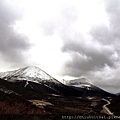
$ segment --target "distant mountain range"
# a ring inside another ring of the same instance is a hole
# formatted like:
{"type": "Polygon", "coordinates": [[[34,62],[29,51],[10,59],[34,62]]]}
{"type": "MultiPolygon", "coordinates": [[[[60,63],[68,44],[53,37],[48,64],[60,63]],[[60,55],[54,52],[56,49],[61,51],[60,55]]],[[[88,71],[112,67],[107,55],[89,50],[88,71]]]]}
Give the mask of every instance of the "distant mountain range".
{"type": "Polygon", "coordinates": [[[76,87],[83,88],[90,90],[93,86],[91,82],[90,82],[85,78],[80,78],[78,79],[71,80],[68,82],[66,82],[66,85],[72,86],[76,87]]]}
{"type": "Polygon", "coordinates": [[[96,96],[100,95],[101,96],[108,96],[112,94],[110,93],[109,93],[102,89],[94,85],[88,80],[86,78],[82,77],[82,78],[71,80],[69,82],[65,82],[68,83],[66,85],[70,86],[80,91],[85,91],[83,93],[85,94],[83,95],[90,96],[92,95],[92,96],[96,95],[96,96]]]}
{"type": "Polygon", "coordinates": [[[72,95],[77,96],[81,96],[82,92],[78,92],[78,91],[70,87],[63,84],[51,76],[41,69],[37,67],[33,66],[28,67],[22,68],[21,68],[17,70],[5,72],[0,73],[0,78],[12,83],[16,85],[18,85],[22,87],[27,89],[36,91],[42,94],[51,94],[64,95],[68,96],[72,95]]]}
{"type": "MultiPolygon", "coordinates": [[[[88,79],[83,78],[72,80],[71,80],[65,85],[60,82],[41,69],[37,67],[33,66],[29,66],[27,67],[18,69],[18,70],[11,71],[5,72],[1,72],[0,74],[0,78],[4,80],[9,83],[9,82],[13,84],[17,85],[23,88],[24,89],[28,90],[32,90],[42,94],[54,94],[64,96],[92,96],[96,95],[101,96],[111,96],[112,94],[107,92],[103,90],[98,87],[95,86],[87,80],[88,79]]],[[[4,87],[6,88],[6,86],[3,87],[4,88],[0,88],[0,92],[1,90],[5,91],[4,87]]]]}

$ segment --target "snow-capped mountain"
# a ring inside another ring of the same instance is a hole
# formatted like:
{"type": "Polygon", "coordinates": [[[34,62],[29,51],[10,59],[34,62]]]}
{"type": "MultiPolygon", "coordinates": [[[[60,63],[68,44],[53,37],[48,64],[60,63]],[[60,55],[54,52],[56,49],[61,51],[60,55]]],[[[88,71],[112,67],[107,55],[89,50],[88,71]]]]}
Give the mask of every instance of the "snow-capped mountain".
{"type": "Polygon", "coordinates": [[[67,85],[72,86],[83,88],[85,88],[89,90],[91,89],[92,85],[91,81],[90,83],[86,78],[78,78],[80,79],[69,80],[71,81],[67,82],[67,85]]]}
{"type": "MultiPolygon", "coordinates": [[[[36,91],[42,94],[55,94],[59,95],[74,96],[80,96],[85,94],[88,95],[92,95],[96,94],[96,95],[100,94],[101,95],[106,94],[106,92],[99,88],[95,86],[91,83],[85,78],[81,78],[73,80],[70,80],[67,85],[62,84],[62,83],[57,80],[41,69],[37,67],[33,66],[29,66],[29,67],[20,68],[20,69],[12,71],[4,72],[0,73],[0,78],[8,82],[18,86],[26,89],[27,91],[28,89],[31,90],[36,91]]],[[[2,88],[4,87],[1,87],[1,90],[7,90],[2,88]]],[[[5,88],[7,88],[6,86],[5,88]]]]}
{"type": "Polygon", "coordinates": [[[107,96],[105,95],[111,96],[111,94],[98,87],[93,84],[88,80],[86,78],[82,77],[83,78],[80,78],[68,81],[66,85],[70,86],[77,90],[82,91],[83,91],[84,94],[83,95],[89,96],[94,95],[92,96],[97,95],[95,96],[99,95],[102,96],[100,95],[105,96],[103,95],[107,96]]]}
{"type": "Polygon", "coordinates": [[[81,95],[82,93],[83,92],[78,92],[78,91],[70,87],[63,84],[57,80],[41,69],[37,67],[33,66],[31,66],[29,67],[21,68],[17,70],[5,72],[1,72],[0,74],[0,78],[5,80],[5,81],[13,83],[13,84],[18,85],[27,89],[31,89],[40,92],[38,93],[46,94],[53,93],[51,94],[67,95],[81,95]]]}
{"type": "Polygon", "coordinates": [[[60,92],[55,89],[55,85],[59,85],[63,84],[61,83],[57,80],[41,69],[37,67],[33,66],[29,66],[27,67],[21,68],[17,70],[5,72],[0,73],[0,78],[6,80],[6,81],[14,83],[21,86],[25,88],[28,88],[33,90],[42,91],[40,92],[47,91],[52,91],[54,93],[58,93],[60,92]]]}
{"type": "Polygon", "coordinates": [[[37,67],[33,66],[29,66],[27,67],[18,69],[18,70],[11,71],[5,72],[1,72],[0,74],[0,78],[7,80],[11,82],[15,82],[17,79],[17,81],[20,80],[25,80],[34,82],[39,83],[44,81],[45,82],[53,82],[58,84],[61,83],[54,78],[41,69],[37,67]]]}

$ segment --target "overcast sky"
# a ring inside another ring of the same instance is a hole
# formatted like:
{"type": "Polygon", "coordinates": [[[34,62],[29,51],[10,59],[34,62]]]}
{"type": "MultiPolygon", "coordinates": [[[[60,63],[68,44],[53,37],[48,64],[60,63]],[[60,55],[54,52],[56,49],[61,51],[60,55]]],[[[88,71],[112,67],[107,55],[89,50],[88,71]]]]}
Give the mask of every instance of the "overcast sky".
{"type": "Polygon", "coordinates": [[[120,92],[120,28],[120,0],[0,0],[0,71],[10,70],[30,65],[38,66],[59,80],[76,78],[85,77],[94,84],[101,87],[106,90],[114,93],[116,92],[120,92]]]}

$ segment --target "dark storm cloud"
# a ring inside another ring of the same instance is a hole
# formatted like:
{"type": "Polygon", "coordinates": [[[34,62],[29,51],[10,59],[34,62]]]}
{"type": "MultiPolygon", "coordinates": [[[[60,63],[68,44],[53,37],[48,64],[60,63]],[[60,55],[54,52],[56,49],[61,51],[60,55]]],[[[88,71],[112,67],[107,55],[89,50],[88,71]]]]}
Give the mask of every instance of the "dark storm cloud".
{"type": "MultiPolygon", "coordinates": [[[[120,61],[119,63],[120,57],[120,0],[105,0],[104,2],[105,8],[108,18],[108,24],[104,24],[92,26],[89,32],[89,37],[85,38],[79,33],[79,34],[73,30],[73,34],[65,35],[63,36],[64,42],[62,49],[62,51],[68,54],[69,58],[64,65],[63,74],[64,75],[68,75],[74,77],[79,77],[83,75],[86,76],[91,79],[91,81],[99,86],[101,86],[110,90],[110,87],[112,87],[112,91],[114,88],[115,90],[120,87],[119,85],[120,79],[119,75],[120,71],[119,66],[120,68],[120,61]],[[107,65],[109,69],[105,69],[107,65]]],[[[120,90],[119,88],[118,91],[120,90]]]]}
{"type": "Polygon", "coordinates": [[[30,44],[28,42],[28,38],[25,36],[16,32],[13,26],[14,25],[16,20],[20,20],[22,16],[22,14],[18,8],[18,7],[13,4],[14,3],[9,3],[8,1],[4,0],[5,1],[1,0],[0,1],[0,55],[2,60],[7,63],[12,64],[21,64],[25,62],[23,62],[24,57],[23,55],[25,50],[27,50],[30,46],[30,44]]]}
{"type": "MultiPolygon", "coordinates": [[[[78,77],[84,74],[85,74],[90,71],[100,67],[101,68],[105,66],[106,64],[110,66],[114,66],[112,57],[114,54],[114,48],[107,46],[102,47],[99,43],[93,40],[87,41],[83,38],[77,37],[79,38],[75,38],[74,36],[74,40],[70,40],[70,39],[65,43],[62,49],[63,52],[67,52],[71,57],[71,59],[66,62],[65,67],[65,74],[71,75],[75,77],[78,77]],[[77,72],[74,72],[75,71],[77,72]]],[[[79,35],[75,35],[76,37],[79,35]]]]}
{"type": "Polygon", "coordinates": [[[119,37],[120,39],[120,1],[118,0],[106,0],[105,2],[107,15],[108,15],[109,22],[109,26],[104,25],[96,26],[91,29],[91,32],[90,32],[94,39],[98,40],[99,41],[104,44],[116,44],[117,41],[117,43],[120,42],[119,37]]]}

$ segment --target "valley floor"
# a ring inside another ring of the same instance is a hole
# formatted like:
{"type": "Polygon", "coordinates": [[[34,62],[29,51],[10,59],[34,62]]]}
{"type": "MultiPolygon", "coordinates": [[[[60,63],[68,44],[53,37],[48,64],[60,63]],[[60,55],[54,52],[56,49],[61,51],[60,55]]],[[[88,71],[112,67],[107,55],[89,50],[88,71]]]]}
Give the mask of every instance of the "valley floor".
{"type": "MultiPolygon", "coordinates": [[[[110,118],[114,117],[101,112],[103,109],[103,107],[101,107],[107,103],[101,99],[103,98],[99,97],[89,97],[85,98],[77,97],[64,97],[48,95],[47,97],[40,100],[36,99],[28,100],[21,100],[17,98],[3,94],[1,101],[0,99],[0,114],[1,119],[11,120],[15,119],[16,120],[38,120],[52,120],[71,119],[75,119],[75,117],[80,117],[77,119],[85,119],[88,117],[92,119],[94,118],[91,117],[105,117],[103,118],[112,117],[110,118]],[[4,101],[3,99],[4,97],[4,101]]],[[[118,112],[114,111],[114,115],[118,115],[118,112]]],[[[110,108],[112,111],[111,107],[110,108]]]]}

